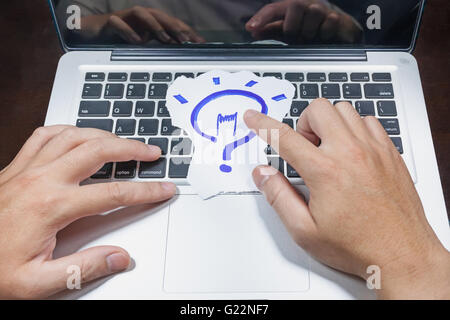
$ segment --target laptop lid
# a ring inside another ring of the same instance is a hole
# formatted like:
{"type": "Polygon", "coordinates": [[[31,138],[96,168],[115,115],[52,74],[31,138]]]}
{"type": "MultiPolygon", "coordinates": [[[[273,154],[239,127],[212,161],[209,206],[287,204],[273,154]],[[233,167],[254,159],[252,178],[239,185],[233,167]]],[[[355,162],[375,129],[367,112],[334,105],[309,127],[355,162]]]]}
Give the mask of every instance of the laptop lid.
{"type": "Polygon", "coordinates": [[[425,0],[403,0],[399,1],[385,0],[49,0],[50,6],[61,43],[65,51],[82,50],[104,50],[120,52],[125,56],[135,54],[160,56],[199,55],[220,55],[233,52],[260,56],[283,55],[296,55],[304,53],[334,53],[347,54],[370,51],[402,51],[411,52],[414,48],[425,3],[425,0]]]}

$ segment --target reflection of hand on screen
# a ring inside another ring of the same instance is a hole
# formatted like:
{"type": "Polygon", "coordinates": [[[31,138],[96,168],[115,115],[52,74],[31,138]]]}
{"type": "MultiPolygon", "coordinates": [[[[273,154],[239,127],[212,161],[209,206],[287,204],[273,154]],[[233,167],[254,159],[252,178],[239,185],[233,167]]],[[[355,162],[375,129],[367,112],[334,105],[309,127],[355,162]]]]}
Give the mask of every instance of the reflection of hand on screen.
{"type": "Polygon", "coordinates": [[[278,37],[289,42],[298,43],[311,41],[317,39],[323,42],[335,42],[354,43],[358,41],[362,34],[362,30],[356,21],[349,15],[325,0],[285,0],[266,5],[255,14],[246,24],[246,29],[251,33],[254,38],[259,40],[278,37]]]}
{"type": "Polygon", "coordinates": [[[91,28],[93,34],[100,34],[112,36],[118,36],[126,42],[134,44],[142,44],[150,40],[156,39],[163,43],[179,43],[188,42],[201,43],[206,41],[201,37],[189,26],[182,21],[165,13],[161,10],[137,6],[135,7],[115,12],[111,14],[98,16],[94,15],[85,17],[84,28],[91,28]]]}

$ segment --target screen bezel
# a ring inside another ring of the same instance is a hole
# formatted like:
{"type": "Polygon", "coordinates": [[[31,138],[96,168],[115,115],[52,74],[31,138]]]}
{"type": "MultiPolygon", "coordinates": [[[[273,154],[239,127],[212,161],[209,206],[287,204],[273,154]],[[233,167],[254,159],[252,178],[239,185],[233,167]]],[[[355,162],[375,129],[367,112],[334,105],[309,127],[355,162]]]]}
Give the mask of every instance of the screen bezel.
{"type": "Polygon", "coordinates": [[[381,46],[339,47],[328,46],[320,47],[306,47],[302,48],[294,47],[279,47],[264,45],[234,45],[230,44],[220,45],[195,45],[188,47],[182,45],[178,46],[146,47],[125,47],[98,45],[100,46],[73,47],[69,46],[65,41],[59,26],[53,1],[47,0],[51,13],[54,25],[56,29],[59,41],[62,47],[65,52],[76,51],[136,51],[141,53],[146,51],[151,52],[153,56],[159,52],[163,55],[179,56],[188,55],[204,55],[208,52],[218,50],[226,54],[227,49],[234,54],[238,53],[242,51],[243,55],[252,55],[250,52],[257,51],[256,55],[270,56],[271,55],[285,55],[292,56],[296,54],[300,55],[304,52],[328,52],[326,51],[338,52],[341,54],[354,52],[369,51],[396,51],[412,53],[416,44],[425,6],[427,0],[422,0],[419,9],[414,30],[410,44],[407,48],[392,46],[381,46]]]}

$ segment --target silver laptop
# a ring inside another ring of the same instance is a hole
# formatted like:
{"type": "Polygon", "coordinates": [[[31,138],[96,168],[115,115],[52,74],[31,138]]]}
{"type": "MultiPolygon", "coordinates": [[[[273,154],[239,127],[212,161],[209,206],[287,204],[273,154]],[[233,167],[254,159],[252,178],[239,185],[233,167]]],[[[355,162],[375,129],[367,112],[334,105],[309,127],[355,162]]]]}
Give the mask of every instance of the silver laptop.
{"type": "MultiPolygon", "coordinates": [[[[45,125],[64,124],[108,130],[119,136],[161,146],[163,157],[154,163],[108,163],[87,182],[92,183],[117,180],[154,181],[174,181],[179,187],[175,199],[156,207],[123,208],[111,213],[82,219],[60,232],[56,256],[62,256],[90,246],[106,244],[119,245],[129,251],[134,260],[133,268],[126,272],[85,285],[82,289],[64,293],[61,298],[112,299],[257,299],[372,298],[376,295],[360,280],[329,268],[315,261],[293,242],[276,214],[260,194],[226,194],[203,201],[186,182],[192,150],[190,136],[172,125],[165,101],[167,88],[178,76],[195,77],[214,68],[232,72],[247,70],[262,76],[272,76],[289,80],[297,88],[290,112],[283,121],[295,128],[297,118],[313,99],[323,96],[333,102],[349,101],[362,116],[373,115],[379,119],[404,159],[422,200],[429,222],[446,247],[450,248],[449,227],[417,65],[411,53],[415,45],[425,1],[341,0],[317,1],[316,14],[286,13],[291,1],[249,0],[189,0],[53,0],[49,2],[61,44],[66,52],[59,62],[45,125]]],[[[299,190],[308,193],[299,175],[268,146],[266,150],[269,163],[279,169],[299,190]]]]}

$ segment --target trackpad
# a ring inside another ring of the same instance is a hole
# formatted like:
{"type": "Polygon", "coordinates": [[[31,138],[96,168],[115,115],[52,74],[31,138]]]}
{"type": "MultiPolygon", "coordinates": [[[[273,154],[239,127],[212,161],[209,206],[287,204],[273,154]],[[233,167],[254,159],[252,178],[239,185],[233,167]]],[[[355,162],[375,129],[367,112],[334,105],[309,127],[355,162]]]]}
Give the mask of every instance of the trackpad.
{"type": "Polygon", "coordinates": [[[165,291],[174,293],[211,292],[221,293],[232,292],[276,292],[305,291],[309,289],[309,259],[305,252],[296,245],[285,229],[278,216],[260,195],[239,195],[220,196],[204,201],[197,196],[183,196],[178,198],[170,207],[164,286],[165,291]]]}

